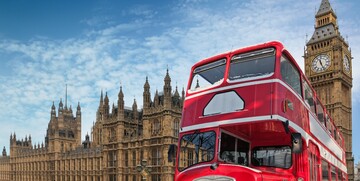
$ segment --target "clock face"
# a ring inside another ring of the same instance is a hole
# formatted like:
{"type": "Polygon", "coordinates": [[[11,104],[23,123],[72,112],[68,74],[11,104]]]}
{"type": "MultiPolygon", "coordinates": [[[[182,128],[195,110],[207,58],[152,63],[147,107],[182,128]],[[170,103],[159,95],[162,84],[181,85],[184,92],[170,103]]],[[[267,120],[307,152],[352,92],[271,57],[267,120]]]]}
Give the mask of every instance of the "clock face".
{"type": "Polygon", "coordinates": [[[343,61],[344,70],[348,72],[350,72],[350,63],[349,59],[345,54],[343,61]]]}
{"type": "Polygon", "coordinates": [[[312,70],[315,72],[321,72],[327,69],[331,64],[331,62],[329,56],[324,54],[322,54],[318,56],[312,61],[312,70]]]}

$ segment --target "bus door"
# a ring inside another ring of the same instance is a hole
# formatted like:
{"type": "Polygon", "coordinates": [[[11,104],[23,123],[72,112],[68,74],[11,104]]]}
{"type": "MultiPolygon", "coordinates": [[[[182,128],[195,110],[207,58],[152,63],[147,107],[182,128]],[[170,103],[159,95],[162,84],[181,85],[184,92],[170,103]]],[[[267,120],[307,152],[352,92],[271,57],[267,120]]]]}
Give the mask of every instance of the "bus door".
{"type": "Polygon", "coordinates": [[[320,181],[320,167],[319,169],[320,163],[320,156],[318,147],[313,143],[310,140],[308,150],[309,168],[309,175],[310,181],[320,181]]]}

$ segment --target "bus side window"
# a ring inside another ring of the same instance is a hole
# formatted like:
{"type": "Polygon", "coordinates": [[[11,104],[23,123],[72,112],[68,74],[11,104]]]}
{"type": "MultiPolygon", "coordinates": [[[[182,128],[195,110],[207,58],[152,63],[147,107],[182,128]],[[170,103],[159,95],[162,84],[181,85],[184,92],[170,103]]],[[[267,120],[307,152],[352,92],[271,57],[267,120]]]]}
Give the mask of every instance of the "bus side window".
{"type": "Polygon", "coordinates": [[[338,132],[338,143],[342,148],[343,146],[342,139],[340,135],[340,132],[338,132]]]}
{"type": "Polygon", "coordinates": [[[342,172],[338,167],[337,169],[337,179],[338,181],[342,181],[342,172]]]}
{"type": "Polygon", "coordinates": [[[329,121],[327,125],[328,132],[331,134],[332,134],[332,128],[333,130],[331,122],[329,121]]]}
{"type": "Polygon", "coordinates": [[[329,181],[329,166],[327,161],[323,160],[322,161],[321,163],[322,167],[321,165],[322,173],[322,181],[329,181]]]}
{"type": "Polygon", "coordinates": [[[326,123],[325,124],[325,125],[327,129],[330,124],[330,119],[328,113],[327,115],[326,113],[325,118],[326,123]]]}
{"type": "Polygon", "coordinates": [[[336,181],[336,169],[332,164],[331,166],[331,179],[332,181],[336,181]]]}
{"type": "Polygon", "coordinates": [[[333,123],[333,136],[336,141],[337,138],[337,130],[335,125],[333,123]]]}
{"type": "Polygon", "coordinates": [[[310,108],[313,113],[316,114],[314,102],[312,90],[311,89],[307,82],[304,81],[303,83],[304,91],[304,96],[305,102],[310,108]]]}
{"type": "Polygon", "coordinates": [[[324,110],[321,104],[320,103],[319,99],[317,99],[316,108],[318,120],[325,126],[324,114],[324,110]]]}
{"type": "Polygon", "coordinates": [[[283,55],[281,58],[281,72],[282,80],[292,87],[295,91],[295,92],[301,96],[301,88],[300,75],[298,71],[292,63],[283,55]]]}

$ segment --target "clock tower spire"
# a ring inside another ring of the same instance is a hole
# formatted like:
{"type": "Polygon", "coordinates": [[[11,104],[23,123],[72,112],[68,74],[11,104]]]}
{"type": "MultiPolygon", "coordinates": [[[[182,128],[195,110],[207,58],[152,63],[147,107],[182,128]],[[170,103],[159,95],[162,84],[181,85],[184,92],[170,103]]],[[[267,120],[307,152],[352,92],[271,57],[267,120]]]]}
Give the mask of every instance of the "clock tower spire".
{"type": "Polygon", "coordinates": [[[352,78],[352,60],[351,51],[348,44],[340,34],[336,15],[331,6],[329,0],[322,0],[320,7],[315,17],[315,29],[311,39],[307,42],[304,54],[305,64],[305,73],[311,83],[322,103],[325,105],[328,112],[335,122],[336,125],[343,135],[345,143],[347,168],[349,180],[353,180],[354,162],[352,154],[352,105],[351,100],[352,78]]]}

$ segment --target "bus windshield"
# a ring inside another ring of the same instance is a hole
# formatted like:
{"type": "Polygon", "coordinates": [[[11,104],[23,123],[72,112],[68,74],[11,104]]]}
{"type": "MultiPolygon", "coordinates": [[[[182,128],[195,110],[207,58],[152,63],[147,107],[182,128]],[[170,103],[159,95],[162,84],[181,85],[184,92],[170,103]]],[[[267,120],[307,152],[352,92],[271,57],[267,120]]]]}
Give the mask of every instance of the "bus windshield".
{"type": "Polygon", "coordinates": [[[231,58],[231,62],[229,76],[229,81],[241,79],[257,77],[258,78],[270,76],[273,74],[275,65],[275,49],[273,48],[266,48],[268,49],[264,49],[256,51],[235,55],[231,58]]]}
{"type": "Polygon", "coordinates": [[[283,146],[281,147],[258,147],[253,150],[252,159],[252,164],[256,166],[279,167],[277,168],[290,168],[290,167],[292,163],[292,159],[291,148],[288,146],[283,146]]]}
{"type": "Polygon", "coordinates": [[[196,68],[193,73],[192,81],[190,89],[190,91],[194,91],[202,89],[209,87],[213,85],[217,85],[221,83],[224,77],[225,72],[226,60],[225,58],[196,68]]]}
{"type": "Polygon", "coordinates": [[[215,147],[216,134],[214,131],[204,132],[201,133],[197,131],[193,132],[195,133],[185,135],[182,137],[180,143],[181,145],[179,157],[179,171],[181,171],[193,165],[203,162],[211,161],[214,157],[215,147]]]}
{"type": "Polygon", "coordinates": [[[246,166],[250,165],[249,164],[248,157],[249,147],[249,143],[240,139],[225,133],[221,133],[220,155],[219,153],[220,160],[222,160],[226,162],[238,164],[246,166]]]}

